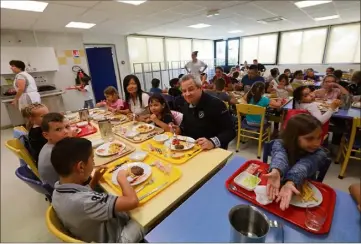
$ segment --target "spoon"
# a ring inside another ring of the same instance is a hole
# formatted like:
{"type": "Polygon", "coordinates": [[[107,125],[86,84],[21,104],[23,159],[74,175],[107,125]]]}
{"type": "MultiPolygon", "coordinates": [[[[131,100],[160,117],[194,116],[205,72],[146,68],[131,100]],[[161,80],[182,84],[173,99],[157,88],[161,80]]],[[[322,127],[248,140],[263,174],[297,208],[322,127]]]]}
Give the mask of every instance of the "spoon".
{"type": "Polygon", "coordinates": [[[136,193],[138,193],[142,190],[147,186],[153,184],[155,179],[152,177],[148,182],[136,190],[136,193]]]}

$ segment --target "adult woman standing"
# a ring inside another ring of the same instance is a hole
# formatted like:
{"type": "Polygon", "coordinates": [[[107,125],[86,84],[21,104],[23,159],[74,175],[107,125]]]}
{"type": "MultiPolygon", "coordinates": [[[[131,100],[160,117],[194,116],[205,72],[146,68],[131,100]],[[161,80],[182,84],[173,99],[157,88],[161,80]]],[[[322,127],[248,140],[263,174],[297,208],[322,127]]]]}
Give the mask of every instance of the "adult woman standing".
{"type": "Polygon", "coordinates": [[[40,103],[41,101],[40,95],[37,88],[36,83],[33,77],[29,73],[25,72],[25,66],[24,62],[17,60],[11,60],[9,63],[11,70],[16,74],[13,85],[17,93],[16,94],[12,104],[18,107],[20,110],[30,104],[35,103],[40,103]]]}
{"type": "Polygon", "coordinates": [[[202,61],[197,59],[198,51],[193,51],[191,57],[192,57],[192,61],[188,62],[184,67],[187,72],[195,76],[200,78],[200,75],[206,70],[208,66],[202,61]],[[204,68],[201,70],[202,66],[204,68]]]}
{"type": "Polygon", "coordinates": [[[148,106],[149,96],[148,94],[144,92],[141,88],[140,82],[137,76],[133,75],[128,75],[124,78],[123,82],[123,86],[125,94],[125,99],[126,101],[129,105],[131,113],[132,113],[138,116],[144,117],[143,115],[149,114],[148,106]]]}

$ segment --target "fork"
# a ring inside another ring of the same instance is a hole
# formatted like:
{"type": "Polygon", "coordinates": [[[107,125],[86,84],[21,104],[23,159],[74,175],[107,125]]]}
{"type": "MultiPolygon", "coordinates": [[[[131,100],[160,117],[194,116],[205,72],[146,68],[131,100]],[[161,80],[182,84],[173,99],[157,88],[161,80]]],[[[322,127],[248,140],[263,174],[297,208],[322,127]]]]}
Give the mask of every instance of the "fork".
{"type": "Polygon", "coordinates": [[[147,186],[153,184],[155,180],[153,176],[148,182],[136,190],[136,193],[138,193],[142,190],[147,186]]]}

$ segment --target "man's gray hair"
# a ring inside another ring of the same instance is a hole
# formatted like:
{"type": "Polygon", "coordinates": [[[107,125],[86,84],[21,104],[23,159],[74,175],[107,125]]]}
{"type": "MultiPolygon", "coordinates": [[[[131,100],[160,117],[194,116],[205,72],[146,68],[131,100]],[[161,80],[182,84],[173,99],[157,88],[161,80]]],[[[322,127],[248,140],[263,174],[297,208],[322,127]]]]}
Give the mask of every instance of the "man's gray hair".
{"type": "Polygon", "coordinates": [[[199,76],[195,76],[191,74],[186,74],[188,75],[183,75],[181,78],[180,83],[190,80],[192,80],[195,84],[197,87],[201,87],[202,85],[202,83],[199,76]]]}

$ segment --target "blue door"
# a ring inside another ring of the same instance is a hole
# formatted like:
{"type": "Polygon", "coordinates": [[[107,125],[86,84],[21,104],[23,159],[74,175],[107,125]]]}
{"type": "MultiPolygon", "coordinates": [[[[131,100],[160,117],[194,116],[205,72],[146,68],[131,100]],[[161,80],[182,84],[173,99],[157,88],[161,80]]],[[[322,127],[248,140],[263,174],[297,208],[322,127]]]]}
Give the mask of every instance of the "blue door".
{"type": "Polygon", "coordinates": [[[112,47],[100,47],[98,48],[86,48],[87,60],[88,60],[89,70],[92,81],[92,86],[96,102],[98,102],[105,99],[103,91],[109,86],[113,86],[117,89],[117,82],[116,78],[112,53],[112,47]]]}

